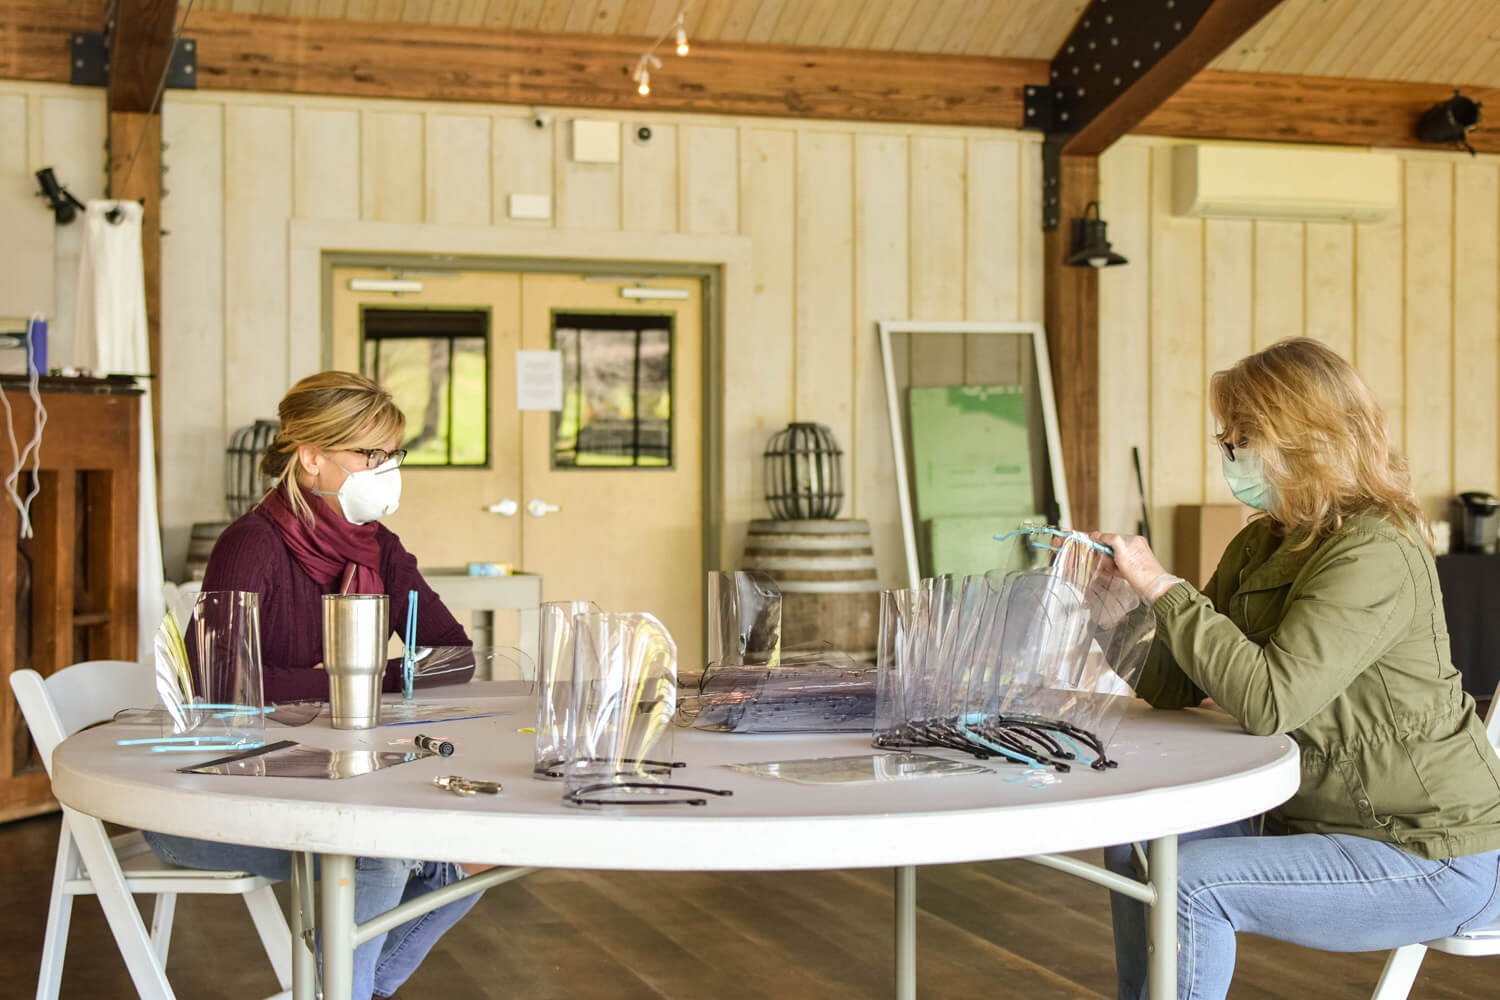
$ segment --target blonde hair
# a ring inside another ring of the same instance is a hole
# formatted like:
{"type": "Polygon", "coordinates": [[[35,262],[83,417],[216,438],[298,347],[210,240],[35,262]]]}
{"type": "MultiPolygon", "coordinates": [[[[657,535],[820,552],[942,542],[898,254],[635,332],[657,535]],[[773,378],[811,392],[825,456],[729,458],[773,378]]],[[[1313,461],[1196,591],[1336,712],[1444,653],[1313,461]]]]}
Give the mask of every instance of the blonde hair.
{"type": "Polygon", "coordinates": [[[1289,531],[1306,530],[1301,546],[1338,531],[1346,517],[1365,511],[1385,514],[1407,537],[1427,536],[1426,520],[1412,490],[1407,462],[1391,445],[1383,412],[1366,383],[1350,363],[1322,343],[1304,337],[1281,341],[1211,376],[1210,403],[1219,428],[1220,443],[1247,444],[1261,456],[1265,475],[1273,490],[1271,517],[1289,531]]]}
{"type": "Polygon", "coordinates": [[[327,452],[384,447],[394,437],[399,438],[405,427],[405,417],[388,391],[365,375],[342,371],[326,371],[303,378],[289,390],[278,406],[280,428],[261,461],[261,472],[273,480],[273,487],[284,487],[293,509],[309,523],[314,516],[298,482],[298,473],[303,471],[297,452],[300,446],[310,446],[327,452]]]}

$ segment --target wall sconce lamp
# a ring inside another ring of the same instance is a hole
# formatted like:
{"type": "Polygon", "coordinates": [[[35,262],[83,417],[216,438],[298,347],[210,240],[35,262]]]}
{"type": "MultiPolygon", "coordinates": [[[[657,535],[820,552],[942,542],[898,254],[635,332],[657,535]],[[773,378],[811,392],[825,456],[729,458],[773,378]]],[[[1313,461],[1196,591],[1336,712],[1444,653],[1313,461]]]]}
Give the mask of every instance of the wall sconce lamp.
{"type": "Polygon", "coordinates": [[[75,219],[77,211],[85,209],[85,205],[57,181],[52,168],[48,167],[38,170],[35,175],[41,188],[39,196],[48,199],[57,225],[67,225],[75,219]]]}
{"type": "Polygon", "coordinates": [[[1481,104],[1461,95],[1456,88],[1451,98],[1435,104],[1421,115],[1416,128],[1417,137],[1422,141],[1431,143],[1461,145],[1474,155],[1475,151],[1467,140],[1467,134],[1479,124],[1481,104]]]}
{"type": "Polygon", "coordinates": [[[1083,217],[1071,220],[1071,251],[1065,262],[1067,266],[1100,268],[1128,264],[1127,259],[1112,250],[1106,235],[1107,223],[1100,218],[1098,203],[1090,201],[1086,207],[1083,217]]]}

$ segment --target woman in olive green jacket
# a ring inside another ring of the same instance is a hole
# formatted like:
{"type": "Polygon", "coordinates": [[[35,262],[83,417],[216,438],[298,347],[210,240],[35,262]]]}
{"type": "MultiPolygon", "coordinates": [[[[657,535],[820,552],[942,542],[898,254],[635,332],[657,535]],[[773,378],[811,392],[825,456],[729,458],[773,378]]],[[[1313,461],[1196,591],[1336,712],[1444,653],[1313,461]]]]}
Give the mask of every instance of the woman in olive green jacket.
{"type": "MultiPolygon", "coordinates": [[[[1180,858],[1179,921],[1179,997],[1223,998],[1233,973],[1236,932],[1246,931],[1328,951],[1382,950],[1454,934],[1500,913],[1500,765],[1452,664],[1437,577],[1405,462],[1390,446],[1380,408],[1352,366],[1315,340],[1285,340],[1215,375],[1210,390],[1224,472],[1236,498],[1263,512],[1234,539],[1202,592],[1165,572],[1143,538],[1095,534],[1114,549],[1113,567],[1155,610],[1158,637],[1136,691],[1159,709],[1197,706],[1209,697],[1253,734],[1290,734],[1301,751],[1302,777],[1297,795],[1265,818],[1183,836],[1180,858]]],[[[1116,946],[1121,1000],[1145,997],[1144,911],[1140,904],[1114,896],[1116,946]]],[[[1128,871],[1132,851],[1126,846],[1105,852],[1110,868],[1128,871]]]]}

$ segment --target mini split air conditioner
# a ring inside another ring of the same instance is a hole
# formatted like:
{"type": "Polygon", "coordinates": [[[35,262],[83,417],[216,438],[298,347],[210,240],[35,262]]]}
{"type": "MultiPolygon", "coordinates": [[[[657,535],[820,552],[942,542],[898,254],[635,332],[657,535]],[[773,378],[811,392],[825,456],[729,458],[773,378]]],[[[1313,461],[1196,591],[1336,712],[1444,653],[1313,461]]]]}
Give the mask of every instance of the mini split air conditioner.
{"type": "Polygon", "coordinates": [[[1184,216],[1306,221],[1376,221],[1395,211],[1400,201],[1400,172],[1398,158],[1391,153],[1242,145],[1181,145],[1173,150],[1173,214],[1184,216]]]}

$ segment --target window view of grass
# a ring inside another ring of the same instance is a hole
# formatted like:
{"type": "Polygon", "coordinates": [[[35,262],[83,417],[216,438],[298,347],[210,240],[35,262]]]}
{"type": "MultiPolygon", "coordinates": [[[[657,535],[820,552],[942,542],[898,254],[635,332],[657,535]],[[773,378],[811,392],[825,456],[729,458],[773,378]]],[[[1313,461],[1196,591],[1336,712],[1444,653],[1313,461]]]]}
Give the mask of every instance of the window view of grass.
{"type": "Polygon", "coordinates": [[[389,390],[407,418],[407,466],[485,466],[488,462],[488,412],[487,313],[428,310],[370,310],[364,311],[364,371],[389,390]],[[469,335],[477,327],[480,336],[469,335]]]}
{"type": "Polygon", "coordinates": [[[564,387],[563,410],[553,416],[553,467],[669,467],[671,463],[671,341],[671,317],[636,314],[596,315],[559,313],[554,316],[554,348],[562,353],[564,387]]]}

